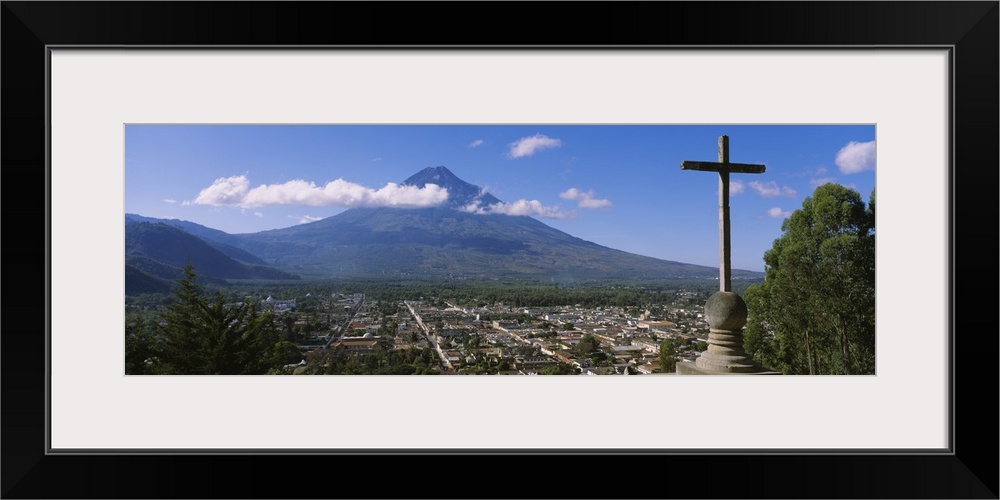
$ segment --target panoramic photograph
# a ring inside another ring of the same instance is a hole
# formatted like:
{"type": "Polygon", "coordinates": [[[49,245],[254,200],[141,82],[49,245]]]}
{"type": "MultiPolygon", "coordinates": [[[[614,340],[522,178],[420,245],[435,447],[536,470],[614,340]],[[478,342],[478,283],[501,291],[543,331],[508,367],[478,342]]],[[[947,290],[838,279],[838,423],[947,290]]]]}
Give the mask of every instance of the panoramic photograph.
{"type": "Polygon", "coordinates": [[[875,271],[876,126],[872,125],[632,125],[610,124],[443,125],[241,125],[128,124],[124,126],[124,374],[137,375],[874,375],[876,370],[875,271]]]}

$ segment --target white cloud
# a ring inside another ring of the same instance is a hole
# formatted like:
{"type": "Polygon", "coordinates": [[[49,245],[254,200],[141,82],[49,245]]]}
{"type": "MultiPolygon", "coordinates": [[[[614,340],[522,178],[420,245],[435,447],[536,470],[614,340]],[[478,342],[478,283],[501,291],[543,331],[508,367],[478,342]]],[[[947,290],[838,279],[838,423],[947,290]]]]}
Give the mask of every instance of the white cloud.
{"type": "Polygon", "coordinates": [[[163,199],[162,201],[169,204],[175,204],[177,201],[173,199],[163,199]]]}
{"type": "Polygon", "coordinates": [[[593,189],[585,192],[575,188],[570,188],[560,194],[560,197],[564,199],[578,201],[578,207],[583,208],[590,208],[594,209],[601,208],[607,208],[612,206],[612,202],[607,199],[597,199],[593,198],[593,189]]]}
{"type": "Polygon", "coordinates": [[[786,218],[790,216],[791,212],[783,210],[779,207],[773,207],[767,211],[768,216],[774,218],[786,218]]]}
{"type": "Polygon", "coordinates": [[[384,158],[380,157],[377,157],[372,160],[374,162],[380,161],[384,158]]]}
{"type": "Polygon", "coordinates": [[[759,194],[765,197],[794,196],[798,193],[793,189],[787,186],[783,186],[779,187],[773,180],[767,183],[763,183],[758,181],[753,181],[748,183],[750,187],[754,189],[759,194]]]}
{"type": "Polygon", "coordinates": [[[460,210],[469,213],[479,214],[483,214],[487,213],[485,209],[481,205],[480,199],[477,199],[472,202],[460,208],[460,210]]]}
{"type": "Polygon", "coordinates": [[[582,208],[597,209],[604,208],[608,208],[612,206],[612,202],[607,199],[588,199],[579,200],[578,207],[582,208]]]}
{"type": "Polygon", "coordinates": [[[462,208],[463,211],[478,214],[500,214],[516,216],[536,216],[544,218],[557,219],[563,219],[572,217],[573,213],[566,213],[561,211],[559,207],[555,206],[546,206],[537,200],[526,200],[522,199],[511,203],[504,202],[492,204],[486,207],[481,206],[478,200],[462,208]]]}
{"type": "Polygon", "coordinates": [[[537,200],[526,200],[522,199],[511,203],[499,203],[490,205],[490,212],[518,216],[537,216],[545,218],[560,219],[568,217],[568,214],[561,212],[560,208],[556,206],[545,206],[537,200]]]}
{"type": "Polygon", "coordinates": [[[564,199],[573,200],[579,199],[584,193],[576,188],[571,188],[561,193],[560,192],[560,197],[564,199]]]}
{"type": "Polygon", "coordinates": [[[288,218],[296,219],[300,225],[301,224],[318,221],[323,219],[323,217],[316,217],[308,215],[297,216],[293,215],[287,215],[288,218]]]}
{"type": "Polygon", "coordinates": [[[230,177],[216,179],[211,186],[201,190],[199,194],[191,203],[217,206],[230,205],[240,206],[249,189],[249,180],[243,175],[230,177]]]}
{"type": "Polygon", "coordinates": [[[730,194],[742,194],[745,190],[745,186],[743,182],[739,180],[730,180],[730,194]]]}
{"type": "Polygon", "coordinates": [[[851,141],[837,153],[835,161],[841,172],[845,174],[851,174],[858,173],[875,169],[875,142],[871,141],[862,143],[851,141]]]}
{"type": "Polygon", "coordinates": [[[407,185],[398,185],[394,183],[389,183],[372,194],[372,200],[368,205],[403,207],[422,207],[439,205],[448,199],[448,190],[435,184],[426,183],[423,188],[407,185]]]}
{"type": "Polygon", "coordinates": [[[826,167],[820,166],[815,170],[815,175],[821,175],[826,173],[827,171],[826,167]]]}
{"type": "Polygon", "coordinates": [[[532,155],[536,152],[545,149],[561,147],[561,142],[559,139],[551,138],[541,134],[522,138],[509,144],[510,148],[508,154],[512,158],[519,158],[532,155]]]}
{"type": "Polygon", "coordinates": [[[264,214],[258,211],[255,211],[254,214],[255,216],[260,217],[264,217],[264,214]]]}
{"type": "Polygon", "coordinates": [[[217,179],[212,185],[202,190],[192,203],[219,206],[234,206],[244,208],[253,208],[261,206],[274,205],[337,206],[355,207],[359,206],[418,207],[437,206],[448,199],[448,190],[434,184],[427,184],[422,188],[391,183],[377,190],[340,179],[332,181],[321,187],[303,180],[292,180],[282,184],[264,185],[249,189],[249,180],[244,176],[217,179]]]}
{"type": "Polygon", "coordinates": [[[484,140],[480,139],[479,139],[472,141],[468,146],[468,148],[475,148],[480,146],[484,144],[484,140]]]}

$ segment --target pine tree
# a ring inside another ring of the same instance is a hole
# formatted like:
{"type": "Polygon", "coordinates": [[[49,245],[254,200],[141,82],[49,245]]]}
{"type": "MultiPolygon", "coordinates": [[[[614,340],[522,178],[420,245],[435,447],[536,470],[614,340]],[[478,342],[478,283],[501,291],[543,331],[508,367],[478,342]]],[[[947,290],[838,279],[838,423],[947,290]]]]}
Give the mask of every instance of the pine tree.
{"type": "Polygon", "coordinates": [[[160,334],[163,346],[161,356],[159,360],[165,372],[173,374],[202,374],[206,363],[203,358],[205,348],[208,312],[206,305],[201,297],[202,293],[201,287],[197,283],[197,277],[193,265],[189,263],[183,268],[183,277],[178,281],[175,292],[176,300],[161,311],[160,334]]]}
{"type": "Polygon", "coordinates": [[[239,304],[227,304],[221,291],[210,300],[205,298],[193,266],[189,262],[183,269],[183,276],[178,282],[175,301],[162,311],[159,331],[163,347],[159,361],[165,374],[264,374],[283,365],[285,354],[272,313],[260,311],[256,303],[246,300],[239,304]]]}

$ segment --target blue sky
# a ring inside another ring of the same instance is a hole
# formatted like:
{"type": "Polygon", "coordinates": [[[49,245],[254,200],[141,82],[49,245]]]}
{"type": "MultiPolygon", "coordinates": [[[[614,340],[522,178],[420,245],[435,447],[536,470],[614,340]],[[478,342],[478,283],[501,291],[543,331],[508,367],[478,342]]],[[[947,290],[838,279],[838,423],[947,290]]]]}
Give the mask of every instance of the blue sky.
{"type": "Polygon", "coordinates": [[[304,223],[335,215],[354,206],[429,206],[444,201],[448,193],[432,187],[419,190],[397,185],[426,166],[445,166],[461,179],[484,188],[502,201],[504,205],[468,207],[469,211],[505,213],[533,217],[564,232],[602,245],[647,256],[714,267],[718,265],[718,174],[679,169],[682,160],[717,161],[718,136],[730,136],[730,162],[766,164],[764,174],[732,174],[731,201],[733,268],[763,271],[763,254],[781,234],[781,223],[821,183],[834,182],[856,189],[866,203],[875,185],[875,126],[867,125],[342,125],[129,125],[125,126],[125,211],[151,217],[183,219],[232,233],[248,233],[304,223]]]}

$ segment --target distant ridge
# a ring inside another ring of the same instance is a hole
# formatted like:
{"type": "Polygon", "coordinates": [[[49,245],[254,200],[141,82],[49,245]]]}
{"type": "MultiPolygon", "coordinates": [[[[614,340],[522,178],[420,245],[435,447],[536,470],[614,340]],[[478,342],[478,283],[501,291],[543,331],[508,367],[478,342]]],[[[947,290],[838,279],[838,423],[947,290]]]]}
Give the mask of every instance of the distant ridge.
{"type": "MultiPolygon", "coordinates": [[[[299,280],[299,276],[264,265],[249,264],[235,260],[217,249],[211,244],[175,226],[157,222],[137,222],[133,219],[126,222],[125,241],[126,289],[139,293],[163,290],[159,285],[162,280],[174,281],[182,275],[181,270],[188,262],[194,265],[197,273],[206,282],[219,282],[230,279],[253,280],[299,280]]],[[[235,249],[240,254],[247,254],[244,250],[235,249]]],[[[254,261],[264,262],[258,258],[253,256],[254,261]]]]}
{"type": "Polygon", "coordinates": [[[146,222],[161,223],[175,227],[201,239],[206,243],[228,256],[236,260],[250,264],[264,265],[265,261],[232,245],[240,241],[238,237],[233,235],[192,222],[175,219],[159,219],[132,214],[125,214],[126,225],[133,223],[146,222]]]}

